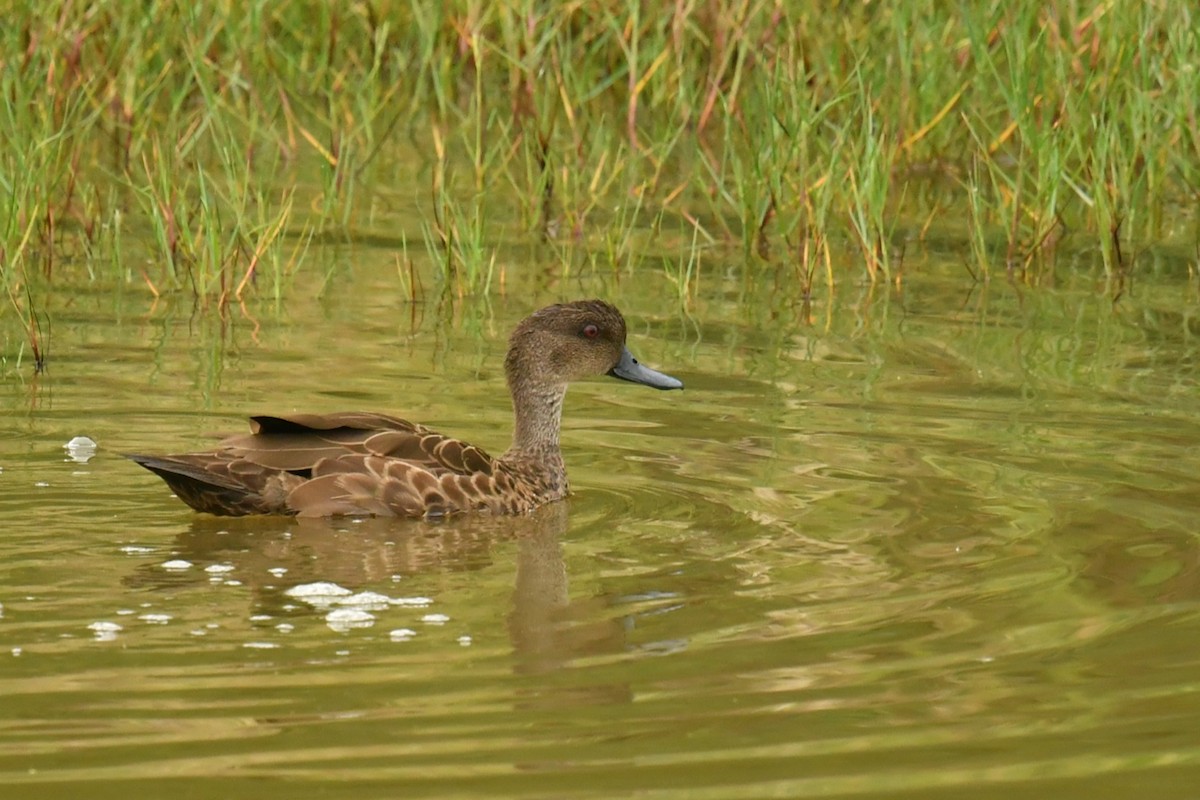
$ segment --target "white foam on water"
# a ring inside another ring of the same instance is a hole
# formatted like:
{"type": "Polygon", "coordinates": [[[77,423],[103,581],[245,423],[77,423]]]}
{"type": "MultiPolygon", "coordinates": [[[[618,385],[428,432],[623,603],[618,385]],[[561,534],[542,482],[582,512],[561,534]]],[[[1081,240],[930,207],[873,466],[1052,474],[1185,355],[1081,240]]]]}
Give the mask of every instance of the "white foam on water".
{"type": "Polygon", "coordinates": [[[338,632],[346,632],[352,629],[371,627],[375,622],[375,616],[367,611],[359,608],[339,608],[329,611],[325,618],[326,624],[332,629],[338,632]]]}

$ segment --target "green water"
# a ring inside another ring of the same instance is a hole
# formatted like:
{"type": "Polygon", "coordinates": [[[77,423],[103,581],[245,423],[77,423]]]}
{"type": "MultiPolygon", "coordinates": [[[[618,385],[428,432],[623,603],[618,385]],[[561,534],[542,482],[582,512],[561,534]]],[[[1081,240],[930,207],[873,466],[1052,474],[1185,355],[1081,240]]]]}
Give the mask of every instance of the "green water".
{"type": "Polygon", "coordinates": [[[291,792],[317,797],[721,798],[800,797],[1191,797],[1200,783],[1200,378],[1196,289],[1183,268],[1165,263],[1116,304],[1087,276],[1042,289],[966,286],[958,259],[912,258],[902,288],[842,286],[797,309],[769,285],[722,284],[715,268],[685,314],[656,272],[556,279],[513,262],[505,295],[412,306],[401,301],[392,250],[313,248],[308,259],[355,262],[354,275],[334,287],[300,279],[281,307],[233,308],[226,322],[131,288],[117,302],[104,290],[57,291],[48,374],[11,366],[20,334],[9,314],[0,444],[0,777],[4,798],[261,797],[291,792]],[[684,393],[660,393],[600,378],[569,392],[563,441],[575,496],[530,518],[316,522],[202,519],[177,502],[159,481],[117,454],[201,446],[256,411],[380,410],[401,414],[499,451],[507,445],[509,410],[500,368],[507,330],[543,302],[591,295],[614,299],[630,316],[631,347],[645,361],[686,381],[684,393]],[[329,608],[288,593],[318,581],[384,596],[329,608]],[[100,443],[90,462],[71,462],[62,445],[81,434],[100,443]]]}

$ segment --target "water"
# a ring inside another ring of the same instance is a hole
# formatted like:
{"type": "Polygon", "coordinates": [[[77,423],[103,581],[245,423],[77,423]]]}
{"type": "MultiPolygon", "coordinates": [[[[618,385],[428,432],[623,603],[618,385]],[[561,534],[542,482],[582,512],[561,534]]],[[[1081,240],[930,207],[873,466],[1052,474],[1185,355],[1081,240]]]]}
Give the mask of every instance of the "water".
{"type": "Polygon", "coordinates": [[[777,293],[712,282],[682,315],[653,270],[633,280],[528,278],[499,299],[402,304],[389,253],[354,253],[362,266],[353,281],[326,290],[300,282],[282,307],[234,308],[226,321],[129,292],[116,305],[104,290],[57,294],[49,374],[8,371],[0,430],[0,776],[5,798],[87,796],[261,797],[267,780],[319,797],[738,798],[785,797],[1189,797],[1200,779],[1200,543],[1197,536],[1200,428],[1195,287],[1167,268],[1115,305],[1087,279],[1052,289],[968,288],[954,263],[914,269],[901,291],[844,286],[806,310],[780,304],[777,293]],[[507,443],[509,411],[500,369],[506,331],[542,302],[595,294],[614,298],[630,316],[636,354],[687,383],[684,393],[662,393],[599,378],[569,392],[564,438],[575,497],[524,519],[457,518],[446,522],[226,520],[194,516],[153,477],[117,454],[199,447],[255,411],[366,409],[398,412],[500,452],[507,443]],[[79,464],[63,446],[79,435],[96,440],[96,455],[79,464]],[[342,600],[294,591],[327,582],[343,589],[342,600]]]}

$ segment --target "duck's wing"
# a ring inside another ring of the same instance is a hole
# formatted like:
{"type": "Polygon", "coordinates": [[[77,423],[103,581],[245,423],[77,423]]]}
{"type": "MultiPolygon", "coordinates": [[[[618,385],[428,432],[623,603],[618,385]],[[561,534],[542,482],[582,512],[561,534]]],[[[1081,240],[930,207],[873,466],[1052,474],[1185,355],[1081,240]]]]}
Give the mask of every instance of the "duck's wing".
{"type": "Polygon", "coordinates": [[[251,435],[224,441],[223,448],[263,467],[302,475],[307,479],[290,489],[285,502],[289,511],[303,516],[372,515],[395,516],[433,516],[470,510],[502,511],[512,491],[510,476],[496,473],[494,459],[481,449],[403,419],[377,414],[347,413],[327,415],[258,416],[251,419],[251,435]]]}
{"type": "Polygon", "coordinates": [[[251,418],[251,433],[223,440],[215,454],[248,462],[270,470],[280,470],[301,474],[310,473],[319,461],[347,456],[373,456],[405,462],[435,474],[450,472],[461,475],[492,474],[494,459],[480,448],[441,434],[407,420],[380,414],[350,412],[329,415],[300,414],[284,416],[256,416],[251,418]]]}
{"type": "MultiPolygon", "coordinates": [[[[532,509],[536,504],[523,485],[504,469],[491,469],[495,464],[489,460],[488,469],[466,472],[427,468],[411,460],[380,456],[355,454],[320,460],[312,470],[312,477],[291,491],[286,500],[290,511],[302,516],[373,515],[387,516],[436,517],[466,511],[485,511],[495,513],[518,513],[532,509]]],[[[442,453],[457,453],[454,440],[443,439],[439,446],[442,453]]]]}
{"type": "MultiPolygon", "coordinates": [[[[225,439],[213,451],[160,456],[132,454],[128,457],[162,477],[183,501],[197,510],[226,515],[304,513],[308,515],[373,514],[416,516],[430,513],[430,506],[413,505],[427,496],[426,488],[446,475],[459,479],[469,488],[477,477],[481,486],[493,487],[494,460],[483,450],[403,419],[379,414],[353,412],[324,415],[305,414],[251,417],[251,433],[225,439]],[[298,504],[291,499],[301,488],[298,504]]],[[[450,510],[480,507],[452,488],[446,491],[455,498],[450,510]]]]}

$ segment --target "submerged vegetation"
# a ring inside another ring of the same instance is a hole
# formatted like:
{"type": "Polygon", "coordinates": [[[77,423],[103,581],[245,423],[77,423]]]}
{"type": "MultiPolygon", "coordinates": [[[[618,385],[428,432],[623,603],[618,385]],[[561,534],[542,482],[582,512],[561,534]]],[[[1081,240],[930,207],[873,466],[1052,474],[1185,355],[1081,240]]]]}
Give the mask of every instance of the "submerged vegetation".
{"type": "Polygon", "coordinates": [[[965,280],[985,280],[998,271],[1035,284],[1065,249],[1102,268],[1111,292],[1119,294],[1142,249],[1166,242],[1194,255],[1200,166],[1200,18],[1184,0],[1149,2],[836,3],[784,0],[422,2],[146,2],[9,2],[0,41],[5,65],[0,74],[0,280],[37,356],[37,297],[63,279],[142,285],[153,295],[181,291],[218,310],[252,292],[279,298],[313,238],[392,237],[405,290],[423,285],[408,260],[423,239],[440,286],[457,293],[495,291],[518,264],[505,254],[514,243],[542,249],[564,275],[581,269],[618,269],[647,256],[661,259],[684,303],[714,259],[736,264],[745,278],[782,271],[795,298],[807,297],[815,284],[902,279],[906,252],[935,240],[962,251],[965,280]]]}

